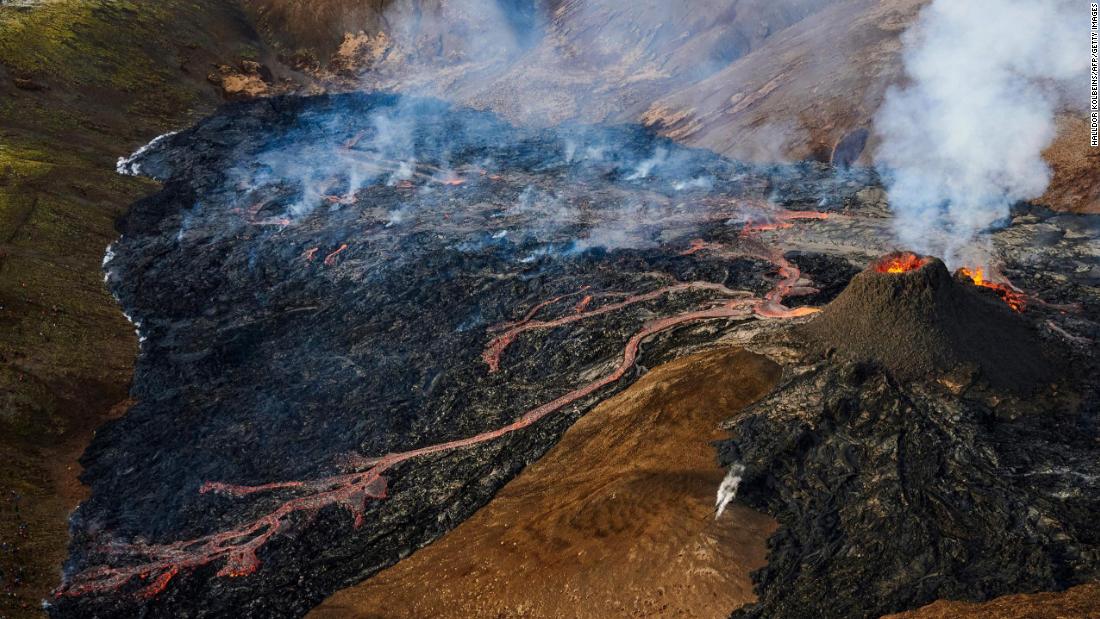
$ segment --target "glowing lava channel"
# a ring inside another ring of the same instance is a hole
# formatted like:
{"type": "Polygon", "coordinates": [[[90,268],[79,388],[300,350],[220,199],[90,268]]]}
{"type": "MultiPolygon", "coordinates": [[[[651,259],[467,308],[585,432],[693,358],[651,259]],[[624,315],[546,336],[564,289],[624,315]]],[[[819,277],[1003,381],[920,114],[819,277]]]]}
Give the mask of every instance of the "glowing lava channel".
{"type": "MultiPolygon", "coordinates": [[[[116,590],[136,579],[148,582],[136,594],[144,599],[158,595],[179,572],[224,560],[218,577],[241,577],[254,573],[262,564],[256,552],[274,536],[290,529],[299,513],[311,518],[324,508],[338,505],[353,516],[356,529],[364,524],[366,502],[386,498],[388,485],[383,473],[401,463],[426,456],[477,446],[530,426],[541,419],[619,380],[635,365],[641,343],[648,337],[687,324],[713,319],[790,318],[816,313],[816,308],[787,308],[781,303],[788,296],[814,293],[814,289],[804,284],[799,270],[775,250],[759,250],[748,254],[697,239],[684,254],[706,251],[729,257],[747,255],[763,256],[777,266],[780,281],[762,298],[710,282],[679,283],[641,294],[606,293],[588,294],[587,289],[538,303],[520,320],[489,331],[503,331],[489,342],[482,357],[491,372],[498,371],[502,352],[524,332],[552,328],[603,315],[667,295],[693,290],[713,291],[726,298],[715,306],[715,298],[694,310],[648,322],[627,341],[618,365],[608,374],[524,413],[513,423],[469,437],[373,458],[352,457],[351,467],[365,470],[311,480],[278,482],[253,486],[208,482],[201,487],[200,493],[216,493],[237,498],[282,490],[303,493],[278,505],[274,510],[234,528],[194,539],[164,544],[113,542],[102,549],[126,564],[118,567],[103,565],[87,569],[66,580],[53,594],[57,596],[73,596],[116,590]],[[583,293],[584,297],[573,308],[573,313],[551,320],[536,320],[537,313],[563,299],[583,293]],[[588,309],[595,298],[623,296],[622,300],[588,309]]],[[[346,248],[345,244],[324,259],[327,266],[346,248]]],[[[820,219],[823,215],[806,214],[797,218],[820,219]]],[[[312,259],[316,252],[308,249],[306,259],[312,259]]]]}

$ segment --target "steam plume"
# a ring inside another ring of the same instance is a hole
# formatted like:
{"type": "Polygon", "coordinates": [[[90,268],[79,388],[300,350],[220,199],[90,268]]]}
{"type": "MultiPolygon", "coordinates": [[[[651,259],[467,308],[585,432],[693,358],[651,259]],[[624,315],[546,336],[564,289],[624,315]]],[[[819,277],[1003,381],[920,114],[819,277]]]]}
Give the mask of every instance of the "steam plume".
{"type": "Polygon", "coordinates": [[[721,483],[717,493],[715,519],[719,518],[728,506],[735,498],[745,471],[744,465],[739,463],[734,463],[730,468],[726,476],[721,483]]]}
{"type": "Polygon", "coordinates": [[[889,90],[875,122],[882,143],[876,156],[887,183],[899,241],[912,249],[941,256],[950,264],[967,258],[962,253],[980,232],[1006,217],[1012,204],[1042,196],[1052,175],[1041,153],[1054,139],[1058,85],[1083,72],[1082,4],[1068,0],[933,0],[904,38],[907,51],[904,62],[910,84],[889,90]]]}

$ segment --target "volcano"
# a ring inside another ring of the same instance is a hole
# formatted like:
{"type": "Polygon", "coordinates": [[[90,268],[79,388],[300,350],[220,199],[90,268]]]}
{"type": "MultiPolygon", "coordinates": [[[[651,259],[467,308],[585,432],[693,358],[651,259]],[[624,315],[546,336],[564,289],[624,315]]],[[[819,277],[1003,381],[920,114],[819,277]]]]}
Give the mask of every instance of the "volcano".
{"type": "MultiPolygon", "coordinates": [[[[855,276],[856,257],[879,254],[884,236],[877,177],[867,169],[839,170],[811,162],[778,166],[753,165],[682,147],[636,126],[516,127],[491,114],[426,99],[378,93],[276,98],[230,105],[191,128],[156,140],[118,166],[164,183],[161,190],[131,206],[104,263],[106,282],[142,339],[129,411],[100,428],[81,461],[91,494],[72,515],[69,561],[48,609],[52,617],[213,616],[298,617],[339,589],[361,582],[451,531],[542,455],[594,404],[627,388],[651,367],[726,341],[761,353],[828,303],[822,316],[802,329],[798,350],[835,352],[823,365],[844,360],[779,389],[777,411],[803,411],[818,434],[804,432],[797,417],[748,413],[723,457],[746,466],[744,501],[783,523],[761,592],[763,617],[796,616],[776,607],[813,609],[832,595],[809,589],[790,568],[808,550],[843,533],[854,550],[869,556],[894,529],[858,526],[832,530],[799,518],[829,513],[835,483],[852,472],[832,469],[855,457],[867,482],[842,497],[862,523],[875,521],[864,509],[908,493],[966,493],[975,474],[996,514],[971,523],[992,562],[981,579],[961,573],[949,581],[926,580],[911,594],[853,592],[850,603],[887,612],[959,592],[976,595],[1064,586],[1086,576],[1063,558],[1088,557],[1095,543],[1082,519],[1094,513],[1092,497],[1069,511],[1047,509],[1041,496],[1018,500],[991,457],[984,443],[1020,445],[1000,456],[1059,492],[1073,492],[1077,473],[1092,475],[1095,448],[1061,441],[1093,413],[1070,402],[1059,418],[1029,415],[1025,424],[985,432],[990,410],[1017,412],[991,402],[961,405],[899,391],[899,376],[916,389],[945,390],[925,375],[953,377],[958,367],[1012,388],[1049,383],[1042,343],[1030,325],[1047,324],[1054,336],[1079,341],[1096,333],[1089,242],[1100,233],[1049,235],[1046,230],[1086,225],[1037,212],[1001,236],[1006,274],[1050,301],[1084,302],[1084,311],[1065,316],[1040,303],[1017,314],[994,292],[924,256],[895,256],[855,276]],[[1005,520],[1032,506],[1063,523],[1072,544],[1043,529],[1029,538],[1046,549],[1025,564],[1047,570],[1032,579],[994,567],[1021,550],[1018,540],[1001,540],[1005,520]],[[877,416],[859,438],[837,430],[862,397],[877,416]],[[937,478],[927,482],[909,472],[900,488],[876,488],[887,472],[914,466],[937,478]],[[916,424],[903,454],[874,452],[893,438],[900,424],[916,424]],[[1037,428],[1054,428],[1049,444],[1016,440],[1037,428]],[[798,461],[821,472],[772,477],[798,461]],[[798,506],[806,495],[823,503],[808,512],[798,506]]],[[[823,565],[827,577],[846,587],[898,572],[889,564],[861,561],[823,565]]],[[[938,543],[951,537],[949,522],[928,528],[926,575],[968,558],[938,543]]],[[[968,512],[965,497],[949,507],[949,519],[968,512]]]]}
{"type": "Polygon", "coordinates": [[[789,345],[806,353],[787,368],[787,380],[765,398],[725,424],[732,438],[719,444],[721,461],[741,478],[738,499],[777,518],[782,527],[769,541],[768,566],[753,575],[759,601],[735,612],[733,617],[783,619],[877,617],[941,599],[982,600],[1012,592],[1060,590],[1100,576],[1100,542],[1093,523],[1100,504],[1100,446],[1094,438],[1098,415],[1091,351],[1061,347],[1057,354],[1066,361],[1056,365],[1049,341],[1032,327],[1036,317],[1015,311],[1002,297],[961,271],[953,277],[939,258],[896,252],[871,263],[814,320],[791,328],[789,345]]]}
{"type": "Polygon", "coordinates": [[[973,374],[997,388],[1027,394],[1054,380],[1056,364],[1029,323],[991,290],[962,273],[954,278],[940,259],[903,252],[884,256],[852,279],[850,285],[815,319],[800,329],[821,350],[837,354],[852,361],[876,361],[898,378],[910,381],[931,376],[973,374]]]}

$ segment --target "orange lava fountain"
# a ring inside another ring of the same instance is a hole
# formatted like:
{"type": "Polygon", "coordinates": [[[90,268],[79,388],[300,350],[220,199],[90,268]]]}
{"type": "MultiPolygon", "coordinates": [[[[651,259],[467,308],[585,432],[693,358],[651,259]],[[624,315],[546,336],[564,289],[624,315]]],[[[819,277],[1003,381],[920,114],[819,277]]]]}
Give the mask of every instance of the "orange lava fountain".
{"type": "Polygon", "coordinates": [[[880,273],[899,274],[918,269],[924,266],[928,262],[925,258],[911,252],[899,252],[885,257],[875,264],[875,270],[880,273]]]}
{"type": "Polygon", "coordinates": [[[1015,311],[1023,312],[1027,305],[1027,296],[1006,282],[995,282],[986,277],[984,270],[980,267],[973,268],[963,267],[958,270],[959,274],[978,286],[993,290],[1001,299],[1015,311]]]}

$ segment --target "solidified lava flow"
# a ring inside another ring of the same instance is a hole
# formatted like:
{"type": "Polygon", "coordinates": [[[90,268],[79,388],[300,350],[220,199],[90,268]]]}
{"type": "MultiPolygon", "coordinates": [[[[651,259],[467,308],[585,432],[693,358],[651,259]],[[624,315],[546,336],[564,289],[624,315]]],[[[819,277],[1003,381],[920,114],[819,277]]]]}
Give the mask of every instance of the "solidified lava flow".
{"type": "Polygon", "coordinates": [[[129,166],[164,182],[164,190],[131,208],[107,266],[109,286],[146,337],[135,378],[135,407],[101,429],[82,461],[93,494],[73,515],[71,556],[50,612],[56,616],[168,615],[217,614],[244,608],[253,616],[298,616],[330,592],[365,577],[444,533],[483,504],[525,465],[539,457],[584,410],[634,379],[641,354],[669,359],[704,341],[706,331],[758,318],[792,318],[814,313],[813,307],[788,307],[785,300],[819,292],[794,263],[761,235],[827,218],[827,213],[774,206],[762,200],[779,181],[820,188],[812,204],[838,205],[861,184],[839,186],[826,168],[756,169],[701,151],[683,149],[637,128],[580,127],[540,130],[512,127],[485,113],[453,109],[436,102],[375,95],[264,100],[231,108],[147,150],[129,166]]]}

